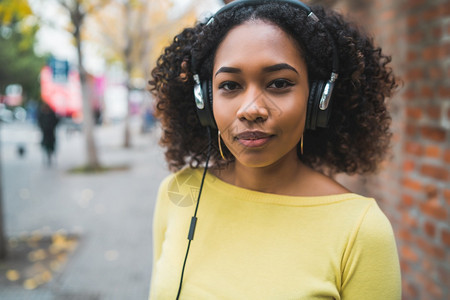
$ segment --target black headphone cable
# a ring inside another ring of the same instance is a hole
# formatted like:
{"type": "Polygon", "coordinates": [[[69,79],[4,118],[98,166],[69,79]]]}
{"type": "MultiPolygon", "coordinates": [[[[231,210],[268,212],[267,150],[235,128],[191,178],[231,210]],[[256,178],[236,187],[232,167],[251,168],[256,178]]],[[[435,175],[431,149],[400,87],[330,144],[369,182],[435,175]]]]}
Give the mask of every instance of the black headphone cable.
{"type": "Polygon", "coordinates": [[[193,239],[196,225],[197,221],[197,213],[204,182],[208,167],[211,151],[211,147],[212,141],[210,128],[206,126],[208,135],[208,147],[206,161],[199,190],[195,211],[193,216],[191,220],[188,236],[188,244],[184,261],[182,269],[180,281],[176,299],[177,300],[179,299],[183,281],[184,273],[188,256],[191,243],[193,239]]]}

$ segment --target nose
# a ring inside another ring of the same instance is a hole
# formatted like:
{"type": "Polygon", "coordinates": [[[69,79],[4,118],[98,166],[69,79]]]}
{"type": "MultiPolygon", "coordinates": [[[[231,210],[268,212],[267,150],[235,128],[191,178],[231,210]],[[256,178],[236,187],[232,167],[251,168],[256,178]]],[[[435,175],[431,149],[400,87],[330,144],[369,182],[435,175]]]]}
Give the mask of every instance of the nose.
{"type": "Polygon", "coordinates": [[[269,116],[269,108],[266,101],[265,96],[262,92],[254,91],[255,92],[249,91],[243,95],[244,99],[242,102],[240,107],[237,112],[237,118],[242,121],[257,122],[263,122],[267,120],[269,116]]]}

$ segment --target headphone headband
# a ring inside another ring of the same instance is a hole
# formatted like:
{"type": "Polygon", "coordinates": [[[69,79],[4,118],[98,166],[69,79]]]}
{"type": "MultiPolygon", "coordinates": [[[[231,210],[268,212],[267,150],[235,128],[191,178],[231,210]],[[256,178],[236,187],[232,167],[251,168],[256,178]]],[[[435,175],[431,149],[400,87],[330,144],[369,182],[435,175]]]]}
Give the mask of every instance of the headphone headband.
{"type": "MultiPolygon", "coordinates": [[[[288,4],[301,9],[307,13],[307,17],[316,22],[320,22],[318,17],[314,14],[309,6],[302,2],[297,0],[235,0],[226,5],[221,8],[210,18],[206,24],[207,25],[213,22],[215,17],[238,6],[246,7],[249,6],[256,6],[260,5],[273,3],[288,4]]],[[[333,49],[333,58],[332,73],[335,73],[336,77],[338,75],[339,61],[337,49],[335,43],[331,41],[331,45],[333,49]]],[[[333,41],[329,33],[325,30],[329,40],[333,41]]],[[[333,75],[329,78],[332,79],[333,75]]]]}
{"type": "Polygon", "coordinates": [[[245,6],[250,6],[266,4],[271,3],[285,3],[290,4],[297,7],[300,7],[307,12],[308,16],[312,12],[310,8],[305,4],[299,1],[293,0],[235,0],[224,6],[217,11],[212,18],[214,18],[214,16],[220,15],[220,14],[233,8],[240,5],[245,6]]]}

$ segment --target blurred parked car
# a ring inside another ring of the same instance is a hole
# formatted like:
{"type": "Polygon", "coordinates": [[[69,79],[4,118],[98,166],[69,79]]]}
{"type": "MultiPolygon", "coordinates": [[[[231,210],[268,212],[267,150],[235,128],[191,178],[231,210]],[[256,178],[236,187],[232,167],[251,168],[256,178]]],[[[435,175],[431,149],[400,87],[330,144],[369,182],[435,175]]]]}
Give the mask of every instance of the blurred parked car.
{"type": "Polygon", "coordinates": [[[10,123],[14,120],[14,116],[12,111],[7,108],[6,107],[3,103],[0,103],[0,122],[9,123],[10,123]]]}
{"type": "Polygon", "coordinates": [[[23,107],[19,106],[17,107],[15,107],[13,111],[14,119],[18,120],[19,121],[24,122],[26,120],[27,116],[27,112],[23,107]]]}

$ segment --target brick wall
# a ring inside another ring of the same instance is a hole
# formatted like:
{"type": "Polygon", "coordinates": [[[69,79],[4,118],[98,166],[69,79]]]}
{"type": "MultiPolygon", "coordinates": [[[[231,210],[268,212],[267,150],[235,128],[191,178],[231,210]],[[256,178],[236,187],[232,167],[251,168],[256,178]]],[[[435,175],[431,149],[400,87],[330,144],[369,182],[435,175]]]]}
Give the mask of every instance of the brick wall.
{"type": "Polygon", "coordinates": [[[403,299],[450,299],[450,78],[450,3],[446,0],[406,0],[392,1],[388,0],[358,1],[345,0],[332,3],[336,9],[347,12],[374,35],[376,43],[392,56],[395,73],[403,80],[403,84],[394,98],[389,102],[393,120],[392,129],[394,133],[391,157],[383,166],[379,174],[368,177],[338,177],[344,184],[357,192],[375,197],[391,221],[396,235],[402,269],[403,299]]]}

